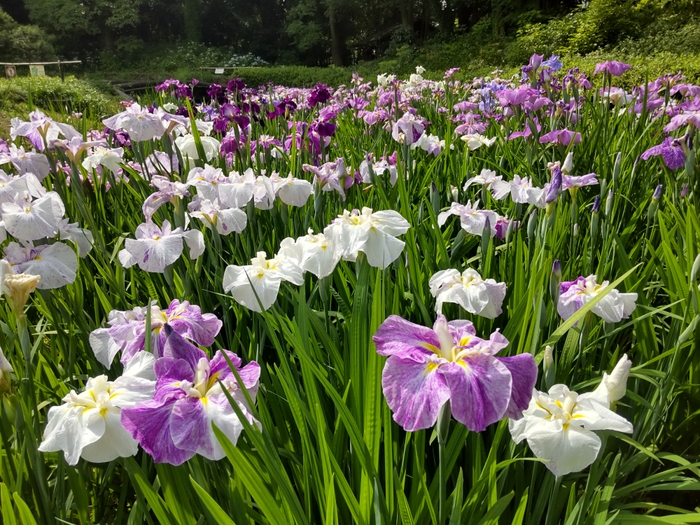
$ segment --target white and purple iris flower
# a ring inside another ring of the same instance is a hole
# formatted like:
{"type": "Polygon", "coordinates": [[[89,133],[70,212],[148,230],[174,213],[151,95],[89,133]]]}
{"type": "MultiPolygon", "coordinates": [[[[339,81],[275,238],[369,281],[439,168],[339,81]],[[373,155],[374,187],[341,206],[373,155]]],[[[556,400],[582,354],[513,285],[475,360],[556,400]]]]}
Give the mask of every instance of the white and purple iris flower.
{"type": "MultiPolygon", "coordinates": [[[[173,299],[166,310],[161,310],[154,300],[150,306],[151,312],[151,346],[153,354],[157,357],[163,357],[166,340],[166,336],[163,327],[167,324],[178,334],[204,347],[212,345],[223,324],[214,314],[208,313],[202,314],[200,307],[187,302],[173,299]]],[[[121,351],[121,362],[126,364],[145,349],[147,307],[138,307],[128,311],[110,311],[108,318],[109,328],[100,328],[92,332],[89,337],[90,344],[97,359],[109,370],[116,354],[121,351]]]]}
{"type": "Polygon", "coordinates": [[[1,203],[2,217],[8,233],[23,241],[31,241],[54,236],[58,233],[58,224],[65,214],[65,207],[58,193],[51,191],[36,199],[32,199],[32,195],[27,191],[16,195],[13,201],[1,203]]]}
{"type": "Polygon", "coordinates": [[[569,189],[570,193],[575,192],[582,187],[596,185],[600,184],[595,173],[591,173],[581,176],[562,175],[562,191],[569,189]]]}
{"type": "Polygon", "coordinates": [[[84,391],[78,394],[73,390],[63,398],[64,404],[49,409],[47,426],[44,432],[44,439],[38,450],[42,452],[52,452],[63,451],[66,462],[70,465],[77,465],[79,458],[96,463],[109,462],[120,457],[130,457],[138,452],[138,443],[123,427],[121,421],[121,412],[124,408],[152,398],[155,390],[154,357],[150,354],[142,354],[127,365],[122,376],[111,382],[103,375],[88,379],[84,391]]]}
{"type": "Polygon", "coordinates": [[[266,259],[266,253],[261,251],[251,260],[251,264],[243,266],[229,265],[224,272],[223,283],[224,293],[231,293],[236,302],[254,311],[259,312],[267,310],[276,300],[282,280],[287,281],[299,286],[304,282],[303,271],[299,266],[296,258],[281,253],[270,259],[266,259]]]}
{"type": "Polygon", "coordinates": [[[392,125],[392,136],[395,141],[403,144],[410,145],[419,140],[423,134],[425,127],[424,121],[419,117],[410,112],[406,112],[399,120],[392,125]]]}
{"type": "Polygon", "coordinates": [[[198,230],[185,230],[181,228],[171,229],[170,221],[164,220],[161,228],[154,223],[150,222],[139,225],[136,230],[136,239],[126,239],[125,248],[120,251],[118,255],[119,260],[124,268],[129,268],[134,265],[138,265],[140,269],[150,272],[163,273],[166,267],[174,263],[181,256],[183,249],[183,239],[187,243],[190,254],[190,258],[194,260],[204,252],[205,247],[202,233],[198,230]]]}
{"type": "Polygon", "coordinates": [[[6,152],[0,151],[0,165],[6,164],[10,164],[16,169],[18,174],[21,175],[30,173],[35,175],[41,181],[50,173],[51,169],[46,155],[31,151],[27,151],[22,147],[18,147],[14,144],[10,144],[6,152]]]}
{"type": "Polygon", "coordinates": [[[188,185],[177,181],[170,181],[167,177],[159,175],[153,175],[151,179],[151,185],[159,189],[149,196],[144,202],[142,206],[142,211],[147,222],[151,221],[154,214],[161,206],[169,202],[173,203],[177,202],[180,198],[189,197],[190,193],[187,189],[188,185]]]}
{"type": "Polygon", "coordinates": [[[42,151],[47,147],[51,147],[54,141],[61,135],[68,140],[78,137],[82,138],[81,134],[74,128],[68,124],[55,121],[37,109],[29,113],[30,121],[23,121],[18,118],[11,119],[10,136],[13,141],[18,137],[24,137],[28,139],[37,150],[42,151]]]}
{"type": "Polygon", "coordinates": [[[459,217],[461,226],[466,232],[475,235],[482,235],[484,230],[488,226],[492,237],[497,235],[496,225],[501,218],[497,213],[491,210],[483,210],[479,209],[479,200],[472,205],[470,201],[465,205],[453,202],[449,210],[440,213],[437,218],[440,228],[444,225],[450,215],[455,215],[459,217]]]}
{"type": "MultiPolygon", "coordinates": [[[[587,303],[609,287],[608,280],[598,285],[596,275],[591,275],[587,277],[582,276],[573,281],[560,283],[560,294],[557,306],[557,310],[564,320],[568,319],[587,303]]],[[[616,289],[612,289],[590,310],[607,322],[614,323],[618,322],[629,317],[636,308],[637,293],[621,293],[616,289]]]]}
{"type": "Polygon", "coordinates": [[[254,361],[242,367],[242,360],[230,351],[217,351],[211,361],[203,351],[186,340],[166,324],[164,328],[167,338],[163,356],[155,362],[156,387],[153,399],[140,402],[121,411],[121,421],[124,427],[153,458],[155,462],[180,465],[197,454],[211,460],[220,460],[226,455],[213,432],[213,423],[234,445],[243,429],[243,425],[232,407],[226,394],[228,392],[250,424],[260,424],[253,418],[242,389],[242,385],[254,402],[256,396],[260,373],[260,366],[254,361]],[[239,384],[225,357],[223,352],[228,356],[243,384],[239,384]]]}
{"type": "Polygon", "coordinates": [[[429,281],[431,295],[436,298],[436,313],[442,313],[442,303],[454,303],[458,304],[467,311],[473,314],[492,319],[496,317],[502,313],[502,305],[506,292],[506,283],[498,283],[493,279],[482,279],[481,275],[474,269],[469,268],[461,273],[455,269],[442,270],[434,274],[429,281]]]}
{"type": "Polygon", "coordinates": [[[545,208],[545,201],[546,189],[533,186],[531,178],[526,177],[521,177],[516,174],[511,182],[500,182],[493,187],[493,195],[494,199],[499,200],[510,194],[513,202],[523,204],[531,204],[539,208],[545,208]]]}
{"type": "Polygon", "coordinates": [[[631,423],[610,409],[611,404],[625,396],[627,379],[632,363],[625,354],[609,376],[606,372],[600,384],[593,392],[581,394],[572,391],[564,384],[553,385],[547,393],[534,390],[529,406],[519,421],[509,421],[509,428],[514,441],[518,444],[525,439],[536,457],[545,460],[545,466],[557,477],[583,470],[595,461],[601,449],[602,441],[594,431],[611,430],[627,433],[633,433],[633,427],[631,423]]]}
{"type": "Polygon", "coordinates": [[[526,354],[500,358],[495,355],[510,343],[498,332],[492,333],[488,341],[477,337],[473,324],[468,321],[448,321],[440,314],[432,329],[409,322],[392,314],[379,328],[373,338],[379,354],[388,357],[382,376],[383,392],[396,422],[409,432],[434,426],[442,406],[449,401],[453,417],[472,431],[478,432],[506,417],[518,420],[528,406],[537,377],[537,367],[532,355],[526,354]]]}
{"type": "Polygon", "coordinates": [[[408,221],[396,211],[392,210],[374,211],[370,208],[364,206],[361,211],[356,209],[352,211],[344,210],[343,214],[338,216],[324,231],[325,236],[333,241],[340,251],[340,255],[344,260],[355,261],[360,251],[367,257],[367,261],[371,266],[384,269],[401,255],[405,242],[396,237],[405,234],[410,228],[408,221]]]}
{"type": "Polygon", "coordinates": [[[138,103],[133,103],[123,111],[107,119],[103,120],[103,124],[110,129],[117,130],[123,130],[127,132],[131,140],[138,142],[159,138],[165,133],[166,129],[162,120],[156,115],[149,112],[147,108],[142,108],[138,103]]]}
{"type": "Polygon", "coordinates": [[[11,242],[4,248],[5,259],[13,268],[16,273],[24,273],[41,277],[37,289],[53,289],[62,287],[75,281],[78,264],[77,256],[72,248],[61,242],[36,246],[29,242],[22,246],[15,242],[11,242]]]}
{"type": "Polygon", "coordinates": [[[359,170],[363,183],[368,184],[372,182],[371,175],[371,171],[378,177],[388,173],[390,183],[393,187],[396,183],[398,178],[398,172],[396,166],[391,164],[385,159],[383,159],[378,162],[374,162],[372,153],[367,158],[360,163],[359,170]]]}
{"type": "Polygon", "coordinates": [[[307,164],[302,165],[303,170],[314,174],[314,185],[320,187],[322,191],[337,191],[344,201],[346,197],[344,189],[347,189],[345,182],[347,178],[347,171],[343,158],[339,158],[332,162],[325,163],[320,166],[314,166],[307,164]]]}

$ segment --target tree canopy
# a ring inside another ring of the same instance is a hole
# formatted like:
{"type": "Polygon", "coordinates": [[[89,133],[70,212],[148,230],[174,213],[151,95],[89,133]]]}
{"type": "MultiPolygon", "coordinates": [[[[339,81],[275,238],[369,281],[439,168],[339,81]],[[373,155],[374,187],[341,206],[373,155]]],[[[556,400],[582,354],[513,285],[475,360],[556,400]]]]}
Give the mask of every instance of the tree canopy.
{"type": "MultiPolygon", "coordinates": [[[[169,0],[0,0],[0,8],[6,9],[2,24],[11,24],[15,31],[35,35],[44,55],[49,50],[38,29],[48,34],[58,56],[62,58],[79,58],[95,64],[105,60],[126,62],[158,46],[173,47],[174,43],[199,44],[208,48],[228,49],[232,54],[251,54],[271,63],[317,66],[348,66],[431,41],[450,41],[463,34],[478,35],[478,44],[483,45],[494,39],[524,38],[547,49],[571,47],[571,52],[586,52],[619,41],[642,30],[665,12],[695,13],[698,9],[694,0],[591,0],[581,3],[577,0],[169,0]],[[554,17],[558,25],[544,24],[554,17]]],[[[23,51],[10,51],[18,56],[28,51],[25,44],[23,51]]],[[[10,52],[5,42],[2,53],[10,52]]]]}

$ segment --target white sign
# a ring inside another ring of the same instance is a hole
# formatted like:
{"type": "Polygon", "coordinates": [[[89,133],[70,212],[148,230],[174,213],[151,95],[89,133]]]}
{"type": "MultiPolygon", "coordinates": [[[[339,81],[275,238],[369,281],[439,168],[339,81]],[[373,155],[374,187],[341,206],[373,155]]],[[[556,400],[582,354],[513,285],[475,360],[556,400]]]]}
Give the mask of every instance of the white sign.
{"type": "Polygon", "coordinates": [[[30,65],[30,75],[33,76],[45,76],[45,70],[43,65],[30,65]]]}
{"type": "Polygon", "coordinates": [[[224,74],[224,68],[216,68],[214,72],[214,74],[220,75],[224,74]]]}
{"type": "Polygon", "coordinates": [[[5,66],[5,76],[8,78],[14,78],[16,75],[16,70],[14,66],[5,66]]]}

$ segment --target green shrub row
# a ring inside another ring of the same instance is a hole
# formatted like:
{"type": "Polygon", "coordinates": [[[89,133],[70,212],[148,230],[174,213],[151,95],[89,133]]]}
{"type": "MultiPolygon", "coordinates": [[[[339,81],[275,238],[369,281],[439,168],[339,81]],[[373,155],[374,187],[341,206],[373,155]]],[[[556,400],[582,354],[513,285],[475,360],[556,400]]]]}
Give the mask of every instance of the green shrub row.
{"type": "Polygon", "coordinates": [[[4,112],[10,114],[14,113],[13,109],[20,107],[25,108],[33,106],[52,113],[67,114],[74,112],[87,113],[92,116],[99,117],[117,111],[116,100],[89,82],[71,77],[66,77],[65,82],[56,77],[43,76],[45,77],[18,77],[11,79],[0,79],[0,109],[4,112]]]}

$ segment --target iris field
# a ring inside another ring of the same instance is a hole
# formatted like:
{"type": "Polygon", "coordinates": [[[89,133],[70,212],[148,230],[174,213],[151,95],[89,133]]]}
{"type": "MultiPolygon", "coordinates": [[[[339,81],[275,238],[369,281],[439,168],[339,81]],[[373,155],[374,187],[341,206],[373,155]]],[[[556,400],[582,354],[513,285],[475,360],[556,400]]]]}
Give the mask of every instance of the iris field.
{"type": "Polygon", "coordinates": [[[204,101],[193,97],[193,85],[167,80],[155,93],[98,120],[79,114],[46,114],[38,110],[12,121],[9,144],[0,140],[1,273],[0,330],[0,513],[4,524],[104,523],[135,524],[523,524],[700,523],[698,440],[700,341],[700,198],[695,133],[700,124],[700,87],[685,83],[682,74],[667,75],[627,91],[615,85],[630,67],[618,62],[601,63],[592,78],[535,54],[517,77],[464,79],[453,69],[438,80],[427,80],[421,67],[408,80],[385,75],[335,88],[249,87],[237,80],[209,87],[204,101]]]}

